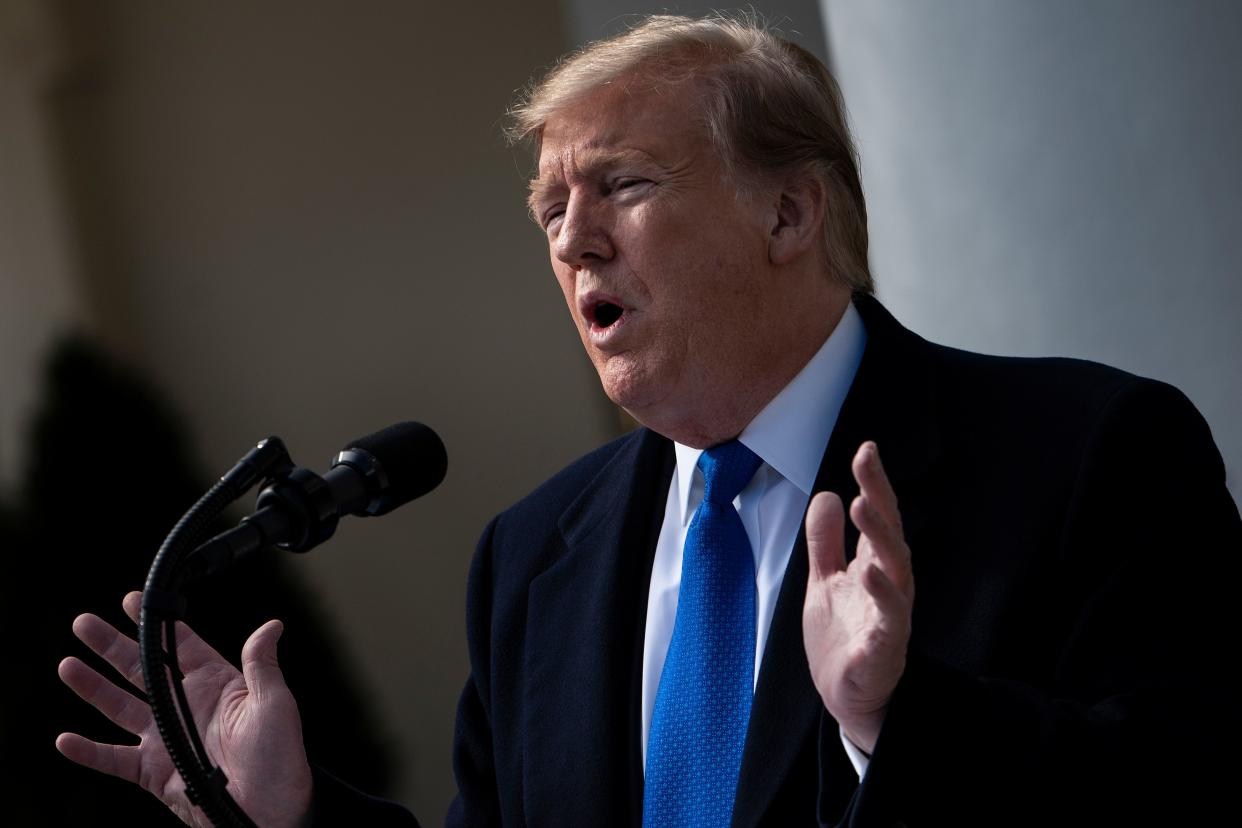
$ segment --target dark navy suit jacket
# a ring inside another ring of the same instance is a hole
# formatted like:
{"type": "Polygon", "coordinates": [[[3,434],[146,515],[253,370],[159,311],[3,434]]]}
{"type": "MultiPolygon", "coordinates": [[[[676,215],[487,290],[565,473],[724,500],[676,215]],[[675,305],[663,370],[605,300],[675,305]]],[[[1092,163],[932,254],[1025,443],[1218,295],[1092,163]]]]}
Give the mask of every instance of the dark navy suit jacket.
{"type": "MultiPolygon", "coordinates": [[[[1232,749],[1241,728],[1229,676],[1238,626],[1232,604],[1239,580],[1242,527],[1208,428],[1193,406],[1173,387],[1085,361],[987,357],[930,344],[904,329],[872,298],[855,299],[869,334],[866,350],[823,459],[814,489],[836,491],[847,503],[858,491],[848,466],[860,442],[875,439],[898,496],[914,565],[916,598],[907,666],[861,786],[811,682],[802,644],[801,611],[807,576],[806,542],[800,536],[785,574],[756,689],[732,825],[801,826],[1186,824],[1218,807],[1240,766],[1232,749]]],[[[447,817],[449,825],[632,826],[641,824],[640,679],[648,579],[674,460],[670,441],[641,429],[582,458],[490,523],[479,545],[468,582],[467,628],[472,671],[459,705],[454,761],[459,790],[447,817]]],[[[317,824],[414,824],[408,813],[317,773],[317,824]]]]}

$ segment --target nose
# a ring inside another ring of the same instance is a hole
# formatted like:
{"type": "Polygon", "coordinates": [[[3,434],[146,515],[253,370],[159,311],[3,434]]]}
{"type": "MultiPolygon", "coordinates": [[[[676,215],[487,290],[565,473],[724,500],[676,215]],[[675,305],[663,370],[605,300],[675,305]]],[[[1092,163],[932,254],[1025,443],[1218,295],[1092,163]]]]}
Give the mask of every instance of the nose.
{"type": "Polygon", "coordinates": [[[576,269],[590,266],[613,258],[614,250],[610,234],[610,223],[606,215],[605,205],[600,199],[593,199],[580,191],[571,197],[553,243],[553,251],[556,258],[576,269]]]}

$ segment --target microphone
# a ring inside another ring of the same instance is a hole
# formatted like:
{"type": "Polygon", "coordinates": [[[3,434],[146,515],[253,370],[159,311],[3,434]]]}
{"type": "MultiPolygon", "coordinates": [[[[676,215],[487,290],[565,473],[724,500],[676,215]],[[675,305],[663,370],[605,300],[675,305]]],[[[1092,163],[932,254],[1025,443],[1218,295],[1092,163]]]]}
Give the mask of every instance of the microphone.
{"type": "MultiPolygon", "coordinates": [[[[322,476],[289,463],[284,473],[269,481],[258,497],[255,512],[243,519],[239,525],[200,545],[186,560],[187,581],[206,576],[270,544],[290,551],[304,552],[331,538],[341,515],[381,516],[432,490],[443,480],[447,469],[447,457],[441,438],[427,426],[414,422],[401,422],[351,442],[334,457],[330,469],[322,476]]],[[[277,442],[276,450],[285,452],[278,438],[272,437],[260,444],[277,442]]]]}

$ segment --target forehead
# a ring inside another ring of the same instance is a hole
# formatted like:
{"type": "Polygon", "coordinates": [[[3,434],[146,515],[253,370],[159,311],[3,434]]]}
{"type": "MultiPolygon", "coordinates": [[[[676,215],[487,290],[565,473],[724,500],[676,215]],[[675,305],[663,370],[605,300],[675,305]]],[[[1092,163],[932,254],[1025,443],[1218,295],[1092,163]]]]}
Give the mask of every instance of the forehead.
{"type": "Polygon", "coordinates": [[[662,166],[701,152],[708,144],[707,132],[699,115],[698,86],[691,82],[652,88],[620,83],[605,86],[590,93],[551,115],[544,124],[540,145],[538,181],[559,180],[574,172],[630,162],[653,162],[662,166]]]}

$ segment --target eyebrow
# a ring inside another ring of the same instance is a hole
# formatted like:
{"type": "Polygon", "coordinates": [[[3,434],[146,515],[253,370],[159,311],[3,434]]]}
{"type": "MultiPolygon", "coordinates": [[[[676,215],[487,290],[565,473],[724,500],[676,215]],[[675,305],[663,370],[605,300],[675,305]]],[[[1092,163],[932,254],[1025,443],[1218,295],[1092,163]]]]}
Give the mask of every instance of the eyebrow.
{"type": "MultiPolygon", "coordinates": [[[[633,149],[601,150],[589,148],[579,155],[580,161],[577,165],[587,176],[627,163],[656,164],[648,153],[633,149]]],[[[554,192],[565,186],[563,176],[558,172],[544,173],[529,181],[527,205],[532,217],[536,218],[536,207],[554,192]]]]}

